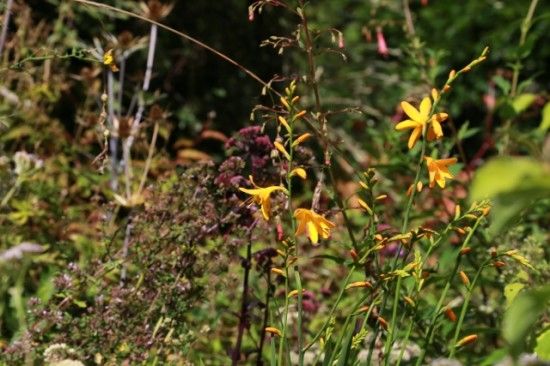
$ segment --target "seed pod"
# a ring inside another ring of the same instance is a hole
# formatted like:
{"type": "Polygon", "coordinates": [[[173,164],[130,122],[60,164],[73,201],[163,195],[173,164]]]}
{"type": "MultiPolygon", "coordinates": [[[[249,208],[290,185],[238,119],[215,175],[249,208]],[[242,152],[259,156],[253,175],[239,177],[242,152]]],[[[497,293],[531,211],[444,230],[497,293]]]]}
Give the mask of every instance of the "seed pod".
{"type": "Polygon", "coordinates": [[[506,264],[505,262],[501,261],[496,261],[492,264],[497,268],[500,268],[505,266],[506,264]]]}
{"type": "Polygon", "coordinates": [[[357,261],[358,260],[358,256],[356,251],[354,250],[356,249],[351,249],[349,252],[350,256],[352,257],[354,261],[357,261]]]}

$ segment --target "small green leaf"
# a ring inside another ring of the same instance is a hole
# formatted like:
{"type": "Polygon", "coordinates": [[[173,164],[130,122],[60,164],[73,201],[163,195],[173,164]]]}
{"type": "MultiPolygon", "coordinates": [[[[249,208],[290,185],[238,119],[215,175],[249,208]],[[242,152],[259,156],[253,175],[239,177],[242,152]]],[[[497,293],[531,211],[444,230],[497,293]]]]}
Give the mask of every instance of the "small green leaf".
{"type": "Polygon", "coordinates": [[[512,104],[513,107],[516,113],[518,114],[522,112],[528,108],[536,99],[537,95],[529,93],[519,95],[513,99],[512,104]]]}
{"type": "Polygon", "coordinates": [[[524,287],[525,287],[525,285],[521,283],[510,283],[512,284],[507,284],[504,289],[504,295],[506,299],[506,306],[509,307],[513,301],[524,287]]]}
{"type": "Polygon", "coordinates": [[[502,330],[503,337],[509,344],[511,353],[516,356],[525,350],[526,341],[533,329],[533,326],[543,312],[547,307],[550,300],[550,286],[546,286],[541,288],[525,292],[516,297],[516,298],[506,312],[504,318],[502,330]]]}
{"type": "Polygon", "coordinates": [[[550,127],[550,102],[546,103],[542,110],[542,119],[540,124],[539,127],[540,130],[545,131],[549,129],[550,127]]]}
{"type": "Polygon", "coordinates": [[[85,308],[87,307],[86,302],[81,300],[73,299],[73,303],[80,308],[85,308]]]}
{"type": "Polygon", "coordinates": [[[540,335],[537,339],[537,344],[534,351],[541,360],[546,361],[550,361],[550,329],[548,329],[540,335]]]}
{"type": "Polygon", "coordinates": [[[495,76],[493,79],[493,80],[497,86],[501,89],[502,93],[502,94],[506,95],[509,94],[509,93],[511,86],[509,81],[500,76],[495,76]]]}
{"type": "Polygon", "coordinates": [[[496,234],[516,216],[536,200],[545,197],[550,197],[550,172],[543,163],[530,158],[518,157],[504,157],[491,160],[477,171],[471,186],[470,202],[491,199],[495,209],[491,210],[492,223],[489,234],[496,234]]]}

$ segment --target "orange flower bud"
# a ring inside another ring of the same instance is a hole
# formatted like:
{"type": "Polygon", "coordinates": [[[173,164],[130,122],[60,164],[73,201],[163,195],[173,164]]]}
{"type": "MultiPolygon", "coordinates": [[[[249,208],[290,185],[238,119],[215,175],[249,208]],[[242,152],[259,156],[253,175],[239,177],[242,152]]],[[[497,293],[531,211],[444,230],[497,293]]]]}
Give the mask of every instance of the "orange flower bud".
{"type": "Polygon", "coordinates": [[[455,346],[456,348],[470,344],[476,341],[478,337],[476,334],[472,334],[465,337],[458,341],[455,346]]]}
{"type": "Polygon", "coordinates": [[[466,247],[462,249],[461,248],[460,253],[461,255],[465,255],[471,252],[472,250],[472,248],[470,247],[466,247]]]}
{"type": "Polygon", "coordinates": [[[414,184],[411,184],[407,190],[406,194],[407,196],[411,196],[412,193],[414,188],[414,184]]]}
{"type": "Polygon", "coordinates": [[[455,77],[456,75],[456,71],[453,69],[452,69],[449,74],[448,78],[451,79],[455,77]]]}
{"type": "Polygon", "coordinates": [[[286,277],[286,276],[285,272],[282,269],[278,268],[271,268],[271,272],[277,274],[281,276],[286,277]]]}
{"type": "Polygon", "coordinates": [[[423,183],[420,181],[418,181],[416,187],[417,192],[421,192],[423,187],[423,183]]]}
{"type": "Polygon", "coordinates": [[[294,119],[297,119],[303,116],[307,113],[306,110],[303,110],[299,112],[294,116],[294,119]]]}
{"type": "Polygon", "coordinates": [[[385,319],[380,316],[378,316],[377,320],[380,325],[386,330],[388,329],[388,323],[385,319]]]}
{"type": "Polygon", "coordinates": [[[500,268],[505,266],[506,264],[505,262],[501,261],[496,261],[492,264],[497,268],[500,268]]]}
{"type": "Polygon", "coordinates": [[[364,306],[358,309],[358,312],[362,313],[363,312],[368,312],[368,311],[370,307],[367,305],[365,306],[364,306]]]}
{"type": "Polygon", "coordinates": [[[269,333],[273,335],[282,336],[282,332],[277,328],[273,327],[266,327],[265,330],[266,333],[269,333]]]}
{"type": "Polygon", "coordinates": [[[350,256],[352,257],[354,261],[357,261],[358,260],[358,256],[356,251],[354,250],[356,249],[351,249],[349,252],[350,256]]]}
{"type": "Polygon", "coordinates": [[[405,302],[406,302],[412,307],[416,306],[414,301],[411,297],[407,296],[404,296],[404,298],[405,302]]]}
{"type": "Polygon", "coordinates": [[[450,321],[452,322],[456,322],[457,318],[456,314],[455,313],[452,309],[447,307],[445,310],[445,314],[450,321]]]}
{"type": "Polygon", "coordinates": [[[354,282],[346,286],[346,289],[357,288],[372,288],[372,285],[367,281],[356,281],[358,282],[354,282]]]}
{"type": "Polygon", "coordinates": [[[451,86],[447,84],[445,86],[444,84],[443,91],[445,93],[446,93],[450,91],[451,90],[451,86]]]}
{"type": "Polygon", "coordinates": [[[288,110],[292,109],[291,108],[287,101],[285,97],[281,97],[280,100],[281,104],[288,110]]]}
{"type": "Polygon", "coordinates": [[[465,286],[470,286],[470,281],[468,277],[464,271],[460,271],[459,274],[461,280],[465,286]]]}
{"type": "MultiPolygon", "coordinates": [[[[299,292],[298,290],[293,290],[288,293],[287,298],[290,298],[298,296],[299,292]]],[[[303,289],[302,288],[302,293],[303,293],[307,290],[303,289]]]]}

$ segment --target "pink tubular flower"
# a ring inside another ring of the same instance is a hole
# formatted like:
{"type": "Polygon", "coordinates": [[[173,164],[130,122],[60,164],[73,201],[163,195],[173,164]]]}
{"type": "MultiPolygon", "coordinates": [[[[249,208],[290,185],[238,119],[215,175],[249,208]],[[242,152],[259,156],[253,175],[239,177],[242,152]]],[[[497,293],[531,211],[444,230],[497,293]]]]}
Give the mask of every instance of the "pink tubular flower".
{"type": "Polygon", "coordinates": [[[378,53],[386,58],[389,54],[389,50],[386,43],[383,32],[381,27],[377,27],[376,30],[377,37],[378,53]]]}

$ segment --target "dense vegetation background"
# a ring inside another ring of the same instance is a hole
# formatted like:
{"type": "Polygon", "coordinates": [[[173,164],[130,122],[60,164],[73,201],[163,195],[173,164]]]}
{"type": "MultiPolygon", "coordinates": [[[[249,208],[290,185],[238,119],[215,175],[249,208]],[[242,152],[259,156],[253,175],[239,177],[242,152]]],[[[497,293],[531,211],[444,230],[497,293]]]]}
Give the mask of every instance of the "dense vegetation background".
{"type": "MultiPolygon", "coordinates": [[[[261,187],[279,182],[287,169],[273,144],[280,131],[275,116],[283,110],[278,95],[296,79],[300,106],[314,122],[327,118],[327,132],[305,123],[296,128],[313,136],[295,155],[312,180],[295,183],[295,207],[315,206],[338,224],[330,240],[314,247],[304,241],[301,274],[306,291],[300,298],[308,342],[330,321],[335,334],[350,334],[348,356],[343,337],[324,349],[317,343],[306,356],[289,354],[287,364],[330,362],[330,351],[341,364],[383,363],[382,355],[367,359],[364,352],[380,349],[376,320],[370,320],[370,334],[361,333],[361,325],[342,325],[359,297],[343,296],[335,313],[330,312],[350,268],[361,264],[361,280],[377,278],[401,247],[387,248],[369,264],[350,257],[352,228],[370,246],[366,228],[376,224],[376,233],[396,237],[407,202],[406,192],[415,175],[418,147],[409,151],[396,123],[407,118],[399,104],[405,100],[416,106],[434,88],[445,86],[450,70],[460,70],[490,47],[486,58],[458,79],[438,107],[450,115],[444,126],[446,138],[435,143],[446,155],[458,157],[458,165],[451,170],[456,179],[444,190],[423,188],[410,216],[410,229],[424,227],[443,233],[443,222],[455,227],[464,214],[481,215],[481,208],[468,210],[472,201],[491,198],[491,214],[472,238],[474,254],[464,262],[471,279],[487,258],[518,249],[522,256],[494,262],[479,278],[463,327],[480,338],[452,360],[443,360],[455,332],[451,322],[437,324],[441,334],[425,345],[421,341],[454,257],[473,222],[446,236],[445,247],[427,261],[426,273],[434,274],[414,316],[403,306],[398,331],[405,333],[411,317],[411,344],[402,364],[415,364],[423,347],[427,364],[490,365],[520,357],[549,361],[550,337],[548,311],[550,268],[550,176],[549,31],[550,3],[542,1],[341,0],[337,1],[176,1],[170,2],[117,0],[100,2],[120,10],[72,0],[12,0],[0,2],[4,36],[0,41],[0,359],[3,364],[58,364],[69,359],[87,364],[268,364],[276,352],[277,336],[266,333],[285,301],[284,279],[270,270],[277,265],[282,236],[294,232],[284,216],[285,199],[273,196],[274,217],[266,223],[254,209],[242,204],[249,173],[261,187]],[[357,176],[376,169],[376,192],[387,195],[372,220],[359,211],[357,176]],[[154,29],[148,18],[196,39],[233,59],[229,61],[196,43],[161,27],[154,29]],[[313,38],[310,50],[296,7],[304,9],[313,38]],[[331,183],[324,165],[326,146],[333,146],[332,167],[336,179],[331,183]],[[313,83],[322,97],[323,118],[318,115],[313,83]],[[153,47],[154,59],[147,77],[147,61],[153,47]],[[350,210],[344,218],[339,200],[350,210]],[[249,75],[252,71],[267,87],[249,75]]],[[[455,300],[458,314],[467,292],[454,284],[444,304],[455,300]]],[[[381,314],[391,314],[391,306],[378,305],[381,314]]],[[[382,281],[382,288],[390,292],[394,283],[382,281]]]]}

